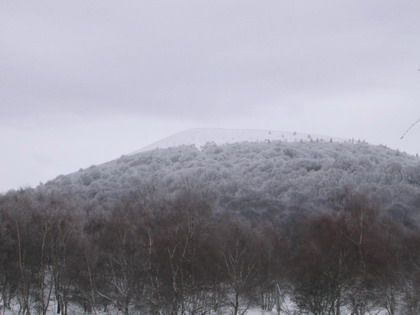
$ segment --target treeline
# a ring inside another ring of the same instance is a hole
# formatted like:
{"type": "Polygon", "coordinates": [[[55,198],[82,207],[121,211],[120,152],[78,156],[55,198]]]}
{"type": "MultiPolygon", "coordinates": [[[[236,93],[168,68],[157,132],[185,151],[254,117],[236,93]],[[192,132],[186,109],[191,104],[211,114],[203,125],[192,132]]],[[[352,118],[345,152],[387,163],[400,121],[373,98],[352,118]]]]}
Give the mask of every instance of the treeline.
{"type": "Polygon", "coordinates": [[[323,209],[339,210],[342,206],[340,199],[345,197],[349,191],[362,193],[396,218],[408,216],[413,219],[419,219],[417,211],[420,206],[420,162],[418,158],[379,146],[364,144],[311,142],[293,143],[274,141],[269,143],[239,143],[223,145],[207,144],[199,150],[192,146],[183,146],[165,149],[160,149],[122,157],[116,160],[67,175],[58,177],[38,188],[48,192],[71,193],[73,201],[83,208],[88,202],[91,207],[110,207],[126,193],[135,190],[143,190],[143,194],[149,196],[151,187],[164,195],[178,194],[186,186],[206,192],[217,203],[216,207],[231,211],[253,211],[258,214],[281,210],[294,212],[296,209],[313,212],[323,209]]]}
{"type": "Polygon", "coordinates": [[[394,221],[362,197],[348,195],[340,211],[321,211],[303,216],[299,212],[283,217],[280,210],[277,215],[250,218],[237,213],[220,212],[212,206],[211,200],[197,193],[186,192],[167,198],[153,198],[147,201],[135,196],[120,201],[119,205],[105,212],[73,209],[71,199],[58,195],[45,195],[29,189],[0,197],[0,289],[2,303],[6,309],[18,305],[20,314],[46,314],[54,302],[58,313],[67,314],[75,307],[88,314],[102,312],[130,314],[230,314],[239,315],[254,307],[286,314],[336,315],[343,314],[362,315],[381,310],[387,314],[420,315],[420,231],[415,224],[409,225],[394,221]]]}

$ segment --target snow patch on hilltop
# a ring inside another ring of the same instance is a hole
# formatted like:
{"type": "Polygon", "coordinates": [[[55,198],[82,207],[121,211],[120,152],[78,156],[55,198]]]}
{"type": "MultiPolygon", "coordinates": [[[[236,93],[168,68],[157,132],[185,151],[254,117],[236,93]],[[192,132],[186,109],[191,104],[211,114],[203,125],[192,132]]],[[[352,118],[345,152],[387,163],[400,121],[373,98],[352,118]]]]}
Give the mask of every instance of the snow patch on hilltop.
{"type": "Polygon", "coordinates": [[[279,130],[263,130],[241,129],[199,129],[192,129],[180,132],[163,139],[132,153],[133,154],[158,149],[162,149],[184,145],[195,145],[198,149],[210,142],[218,145],[241,142],[256,142],[279,141],[291,142],[306,141],[325,141],[344,142],[343,139],[336,138],[320,135],[313,135],[304,133],[277,131],[279,130]]]}

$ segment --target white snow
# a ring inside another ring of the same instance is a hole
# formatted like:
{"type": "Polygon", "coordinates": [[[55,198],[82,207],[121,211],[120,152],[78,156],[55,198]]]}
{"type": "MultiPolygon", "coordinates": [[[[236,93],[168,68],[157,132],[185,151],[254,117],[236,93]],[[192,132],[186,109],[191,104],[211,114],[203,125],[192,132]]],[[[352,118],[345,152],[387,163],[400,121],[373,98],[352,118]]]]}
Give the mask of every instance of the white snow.
{"type": "Polygon", "coordinates": [[[321,135],[292,132],[288,132],[276,130],[230,129],[191,129],[180,132],[165,138],[143,148],[138,151],[131,153],[134,154],[160,148],[162,149],[184,145],[195,145],[198,149],[208,143],[212,142],[219,145],[224,144],[242,142],[256,142],[273,141],[278,140],[287,142],[308,141],[313,141],[318,140],[325,141],[344,142],[343,139],[321,135]]]}

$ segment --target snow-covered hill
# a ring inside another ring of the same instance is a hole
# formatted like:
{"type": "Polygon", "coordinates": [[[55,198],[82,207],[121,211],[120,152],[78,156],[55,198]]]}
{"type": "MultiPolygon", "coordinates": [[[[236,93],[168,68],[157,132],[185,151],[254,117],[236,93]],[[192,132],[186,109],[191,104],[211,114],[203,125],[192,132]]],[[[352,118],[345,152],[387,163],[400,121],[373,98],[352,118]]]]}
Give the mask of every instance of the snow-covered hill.
{"type": "MultiPolygon", "coordinates": [[[[146,198],[167,198],[181,191],[192,189],[209,196],[217,208],[257,214],[260,215],[269,212],[295,213],[304,211],[313,212],[338,209],[344,197],[355,192],[362,194],[399,218],[420,218],[418,211],[420,203],[420,159],[382,146],[375,146],[362,142],[329,140],[329,138],[306,138],[298,134],[288,137],[283,133],[284,141],[275,140],[251,142],[249,137],[246,142],[239,142],[222,144],[208,143],[209,137],[213,140],[218,138],[204,130],[196,130],[171,137],[142,152],[124,156],[119,159],[57,178],[40,188],[69,194],[74,202],[79,201],[79,207],[102,208],[112,207],[114,203],[132,194],[146,198]],[[201,148],[196,147],[198,143],[207,143],[201,148]],[[197,142],[185,142],[188,138],[197,142]]],[[[271,135],[263,132],[251,132],[252,135],[259,135],[259,139],[271,135]]],[[[221,131],[219,135],[221,140],[225,141],[227,132],[221,131]]],[[[248,133],[232,132],[244,138],[248,133]]],[[[282,134],[272,133],[273,137],[282,134]]]]}
{"type": "MultiPolygon", "coordinates": [[[[232,305],[232,289],[237,280],[247,281],[241,308],[253,306],[248,314],[260,314],[259,305],[266,304],[260,293],[278,294],[277,301],[292,301],[290,314],[306,312],[311,306],[301,303],[314,295],[336,299],[336,276],[332,277],[330,271],[335,268],[345,282],[338,284],[347,297],[360,292],[360,267],[379,283],[372,299],[371,310],[380,315],[388,288],[385,280],[412,274],[417,278],[402,279],[399,294],[406,292],[406,283],[418,283],[417,275],[399,259],[393,260],[389,256],[402,252],[401,257],[411,257],[412,248],[418,247],[420,220],[420,159],[382,146],[376,146],[360,141],[342,141],[325,137],[267,131],[235,131],[198,129],[185,132],[163,140],[137,153],[67,175],[63,175],[35,189],[11,192],[0,198],[1,231],[3,253],[15,256],[0,263],[0,270],[14,270],[10,274],[20,274],[20,254],[15,245],[23,232],[24,246],[31,245],[23,256],[34,286],[39,291],[49,288],[37,279],[52,270],[48,264],[40,265],[44,252],[39,250],[47,239],[55,259],[62,259],[62,239],[68,239],[69,257],[65,256],[66,266],[72,266],[59,278],[70,282],[66,288],[78,287],[69,294],[75,307],[109,308],[109,314],[116,314],[124,302],[127,315],[132,307],[157,310],[163,314],[172,313],[174,300],[173,277],[180,270],[189,276],[176,280],[187,292],[182,303],[195,310],[197,300],[210,301],[202,304],[212,315],[216,305],[218,314],[231,313],[223,305],[232,305]],[[247,270],[257,270],[255,278],[246,273],[240,278],[232,277],[232,265],[226,265],[227,257],[237,266],[246,266],[247,270]],[[363,248],[368,249],[369,255],[360,256],[360,246],[354,246],[354,237],[364,234],[363,248]],[[154,295],[166,298],[161,305],[155,303],[154,295]],[[261,257],[260,267],[255,269],[257,257],[261,257]],[[318,283],[326,283],[326,290],[318,288],[318,283]],[[120,290],[120,283],[132,291],[120,290]],[[283,265],[284,257],[294,258],[283,265]],[[366,268],[365,257],[372,267],[366,268]],[[79,264],[83,253],[85,263],[79,264]],[[51,232],[51,239],[43,238],[51,232]],[[272,274],[266,270],[279,270],[272,274]],[[220,294],[224,300],[219,304],[220,294]],[[353,276],[357,281],[348,281],[353,276]],[[94,278],[95,285],[89,285],[94,278]]],[[[27,293],[15,289],[18,303],[27,293]]],[[[414,256],[413,270],[417,270],[420,256],[414,256]]],[[[415,288],[408,292],[410,298],[419,289],[415,288]]],[[[36,308],[38,301],[34,298],[31,307],[36,308]]],[[[13,282],[9,282],[9,288],[19,287],[13,282]]],[[[362,290],[371,290],[370,282],[362,290]]],[[[351,306],[348,301],[341,313],[351,306]]],[[[36,299],[41,295],[34,290],[36,299]]]]}
{"type": "Polygon", "coordinates": [[[218,145],[241,142],[256,142],[279,141],[289,142],[306,141],[326,141],[343,142],[343,139],[320,135],[292,132],[287,132],[275,130],[241,129],[225,129],[200,128],[196,129],[191,129],[180,132],[165,138],[145,147],[138,151],[131,153],[134,154],[157,149],[161,149],[180,146],[181,145],[194,145],[199,149],[207,143],[214,143],[218,145]]]}

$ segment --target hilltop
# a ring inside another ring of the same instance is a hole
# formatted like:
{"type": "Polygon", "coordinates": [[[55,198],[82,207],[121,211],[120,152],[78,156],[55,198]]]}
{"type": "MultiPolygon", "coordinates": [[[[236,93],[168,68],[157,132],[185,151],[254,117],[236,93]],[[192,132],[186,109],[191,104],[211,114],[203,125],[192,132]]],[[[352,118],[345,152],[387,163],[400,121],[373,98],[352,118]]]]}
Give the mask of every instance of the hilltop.
{"type": "MultiPolygon", "coordinates": [[[[170,198],[180,192],[190,190],[207,195],[217,209],[229,211],[238,211],[252,215],[279,212],[334,210],[340,208],[347,194],[363,193],[372,202],[382,206],[398,218],[417,217],[417,210],[420,203],[420,159],[382,146],[375,146],[362,142],[341,141],[336,142],[330,138],[310,138],[306,135],[290,134],[291,138],[282,133],[285,140],[273,140],[281,134],[273,132],[269,141],[255,141],[257,136],[262,139],[269,134],[254,133],[253,141],[218,144],[214,141],[201,145],[208,132],[200,129],[188,144],[176,146],[178,140],[192,133],[182,133],[155,144],[156,148],[148,147],[137,153],[124,156],[116,160],[67,175],[58,177],[37,189],[68,194],[83,207],[87,205],[103,209],[110,208],[121,200],[134,195],[141,199],[160,198],[170,198]],[[159,148],[169,146],[169,142],[176,145],[166,148],[159,148]]],[[[226,132],[222,131],[212,139],[226,140],[226,132]]],[[[242,132],[237,132],[238,138],[246,134],[242,132]]]]}
{"type": "Polygon", "coordinates": [[[195,145],[198,149],[208,143],[213,143],[218,145],[242,142],[258,142],[281,141],[286,142],[309,141],[325,141],[344,142],[343,139],[321,135],[293,132],[288,132],[276,130],[250,129],[234,129],[212,128],[198,128],[187,130],[174,134],[149,145],[133,153],[133,154],[157,149],[169,148],[184,145],[195,145]]]}

